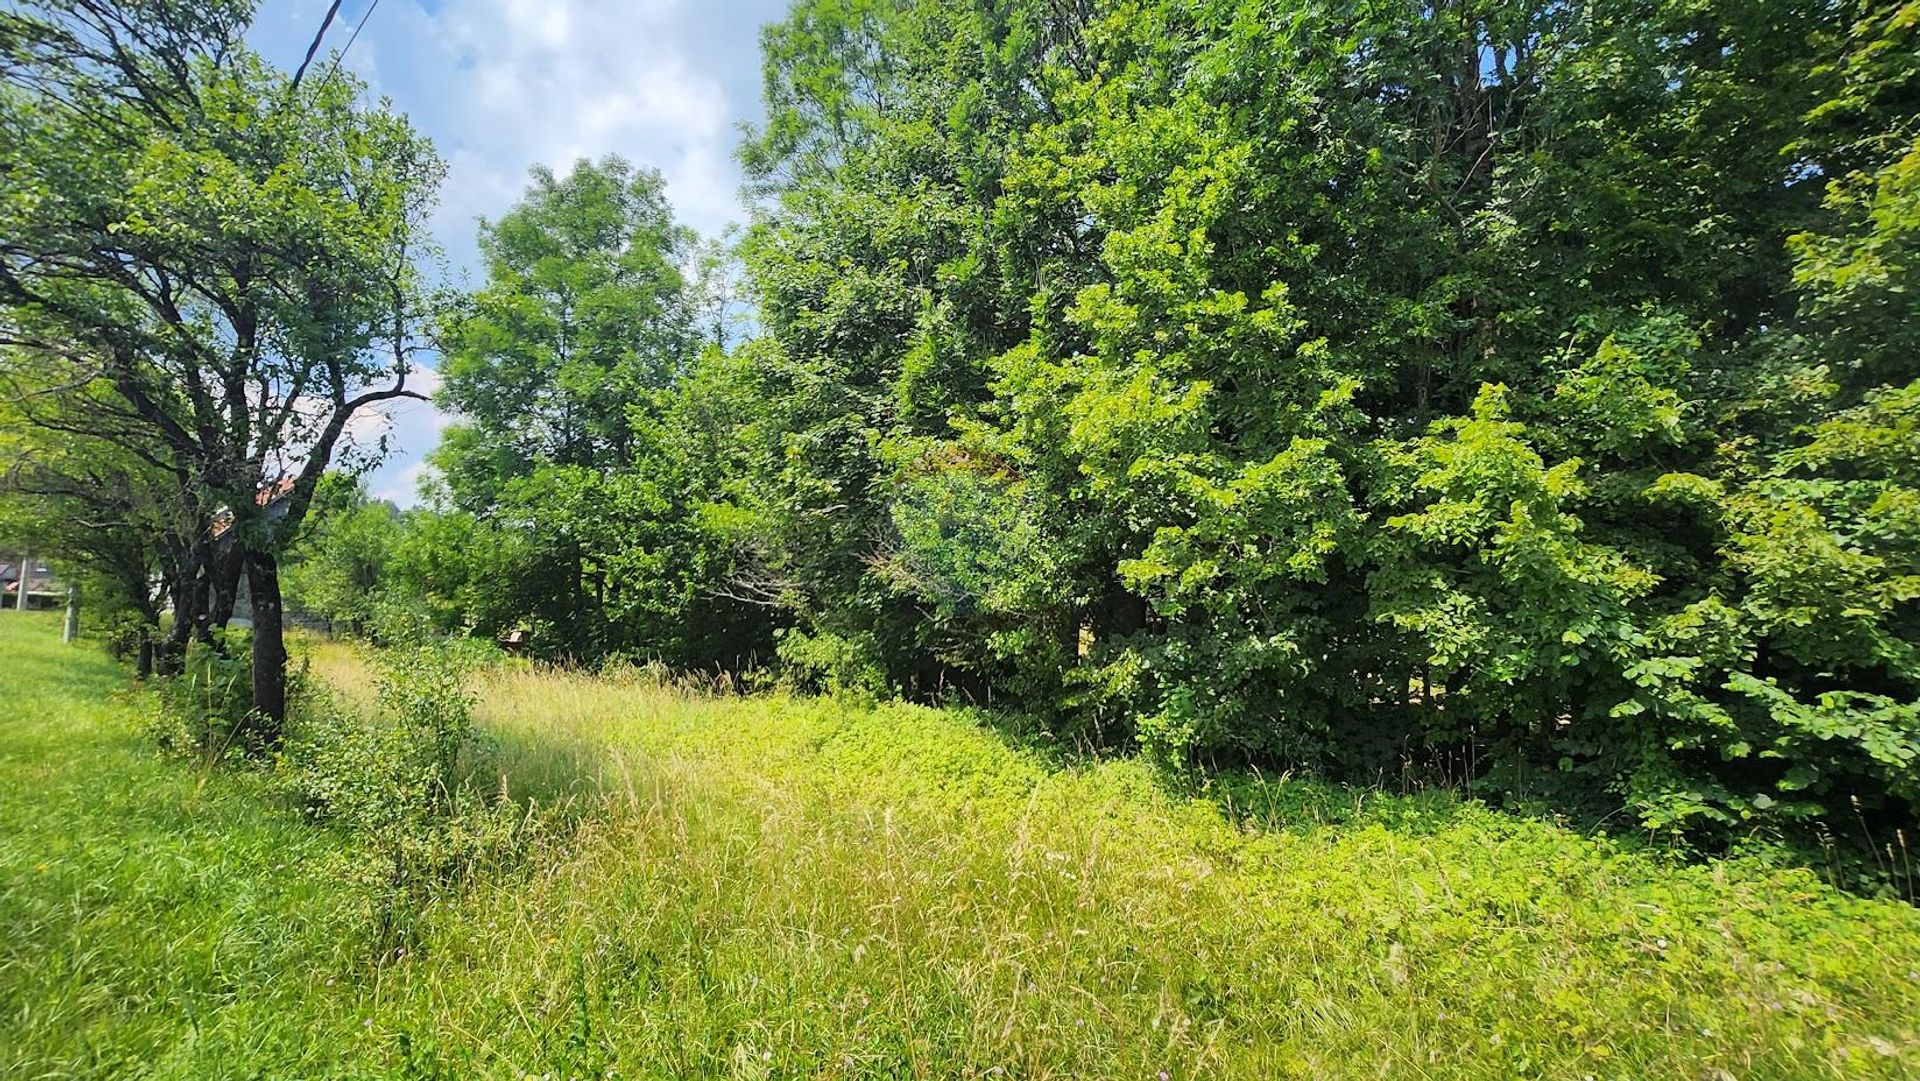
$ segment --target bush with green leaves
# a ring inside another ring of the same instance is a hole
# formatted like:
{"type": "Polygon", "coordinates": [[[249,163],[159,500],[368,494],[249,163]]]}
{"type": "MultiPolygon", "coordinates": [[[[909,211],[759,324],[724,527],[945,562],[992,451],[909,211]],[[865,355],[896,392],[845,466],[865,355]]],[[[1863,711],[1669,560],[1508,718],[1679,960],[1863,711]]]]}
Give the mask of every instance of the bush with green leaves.
{"type": "Polygon", "coordinates": [[[279,764],[285,790],[314,817],[344,829],[356,840],[341,873],[365,891],[372,913],[377,949],[403,949],[413,938],[418,922],[433,904],[478,875],[516,863],[537,825],[537,819],[507,798],[498,783],[489,785],[489,749],[472,726],[474,650],[442,640],[417,640],[382,652],[377,706],[371,714],[326,697],[314,701],[304,710],[279,764]]]}
{"type": "MultiPolygon", "coordinates": [[[[276,750],[271,726],[263,725],[253,706],[251,687],[251,638],[244,630],[226,630],[215,643],[194,642],[189,646],[180,672],[156,680],[148,724],[149,734],[164,752],[217,762],[231,755],[260,758],[276,750]]],[[[303,702],[315,692],[304,666],[290,669],[288,683],[290,702],[303,702]]]]}

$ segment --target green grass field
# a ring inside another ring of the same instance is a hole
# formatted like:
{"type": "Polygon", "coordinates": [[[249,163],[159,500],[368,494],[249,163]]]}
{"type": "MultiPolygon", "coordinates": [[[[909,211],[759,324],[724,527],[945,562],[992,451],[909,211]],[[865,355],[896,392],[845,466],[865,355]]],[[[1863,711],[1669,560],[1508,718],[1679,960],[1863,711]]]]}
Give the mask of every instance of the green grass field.
{"type": "MultiPolygon", "coordinates": [[[[1242,786],[1239,812],[1168,794],[1135,762],[1058,763],[951,712],[782,698],[717,699],[627,679],[506,670],[484,677],[479,711],[509,790],[550,827],[519,868],[474,883],[429,911],[413,947],[395,957],[370,948],[366,898],[338,874],[351,839],[303,820],[263,771],[199,769],[152,753],[121,674],[90,646],[61,647],[53,617],[0,615],[0,1078],[17,1078],[1291,1078],[1835,1078],[1920,1076],[1920,911],[1836,894],[1809,874],[1733,864],[1683,866],[1443,797],[1372,797],[1294,781],[1242,786]]],[[[366,675],[348,651],[323,646],[315,670],[357,695],[366,675]]]]}

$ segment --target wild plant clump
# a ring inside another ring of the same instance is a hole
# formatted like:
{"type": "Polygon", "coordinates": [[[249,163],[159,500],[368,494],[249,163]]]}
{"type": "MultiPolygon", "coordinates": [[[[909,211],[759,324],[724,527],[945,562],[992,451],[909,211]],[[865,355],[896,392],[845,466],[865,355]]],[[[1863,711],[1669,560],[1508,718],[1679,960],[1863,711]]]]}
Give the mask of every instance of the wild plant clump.
{"type": "Polygon", "coordinates": [[[472,651],[446,642],[424,639],[381,652],[377,700],[371,714],[351,707],[336,697],[315,697],[300,720],[279,762],[286,790],[312,818],[345,829],[357,842],[343,861],[342,875],[366,891],[373,919],[375,945],[382,950],[398,949],[414,939],[416,926],[438,899],[484,872],[516,863],[534,834],[538,819],[509,800],[500,781],[489,786],[490,754],[473,725],[472,651]]]}
{"type": "MultiPolygon", "coordinates": [[[[178,673],[156,681],[146,731],[164,753],[200,759],[210,765],[231,758],[264,759],[273,753],[275,727],[264,723],[254,708],[251,684],[252,642],[246,631],[224,631],[214,642],[191,643],[178,673]]],[[[298,703],[308,700],[315,692],[305,666],[290,670],[288,678],[289,701],[298,703]]]]}

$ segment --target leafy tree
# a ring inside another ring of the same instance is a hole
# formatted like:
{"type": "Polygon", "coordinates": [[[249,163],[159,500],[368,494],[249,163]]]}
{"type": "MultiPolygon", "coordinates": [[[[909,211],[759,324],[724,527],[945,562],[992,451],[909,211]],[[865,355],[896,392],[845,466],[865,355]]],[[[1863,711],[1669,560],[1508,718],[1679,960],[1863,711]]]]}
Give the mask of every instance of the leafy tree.
{"type": "Polygon", "coordinates": [[[634,444],[628,410],[634,400],[668,385],[686,361],[692,332],[681,263],[692,251],[692,234],[674,222],[660,176],[612,156],[599,162],[579,161],[564,178],[537,166],[525,199],[497,222],[482,222],[480,242],[488,283],[465,299],[443,328],[443,398],[461,417],[438,459],[455,502],[473,509],[491,505],[510,481],[531,476],[543,465],[595,469],[627,460],[634,444]]]}
{"type": "Polygon", "coordinates": [[[84,581],[89,608],[111,629],[110,644],[134,655],[140,676],[151,675],[154,643],[159,636],[163,595],[156,587],[162,568],[184,548],[176,501],[169,497],[167,477],[142,458],[107,441],[28,424],[15,404],[23,396],[45,391],[15,384],[0,401],[0,460],[8,464],[0,479],[0,534],[29,541],[32,548],[61,560],[65,572],[84,581]]]}
{"type": "Polygon", "coordinates": [[[406,396],[416,329],[414,260],[422,251],[420,228],[441,169],[429,146],[395,112],[361,104],[362,87],[340,73],[295,86],[240,43],[253,6],[248,2],[108,4],[84,0],[48,0],[0,13],[0,170],[9,180],[0,207],[0,337],[28,362],[62,374],[57,395],[28,403],[30,423],[107,440],[168,476],[191,542],[181,565],[169,570],[176,626],[208,633],[230,614],[238,577],[246,575],[254,605],[253,704],[270,742],[285,711],[285,651],[281,636],[278,556],[296,535],[354,414],[378,402],[406,396]],[[283,483],[281,498],[261,497],[283,483]]]}
{"type": "Polygon", "coordinates": [[[1133,736],[1172,761],[1236,756],[1353,770],[1414,770],[1520,796],[1546,795],[1709,841],[1759,821],[1790,831],[1845,810],[1911,825],[1920,690],[1910,503],[1916,81],[1910,5],[1865,4],[1851,18],[1819,1],[1614,2],[1578,7],[1511,0],[1359,8],[1332,0],[1253,5],[1194,1],[1090,6],[802,3],[766,36],[768,122],[744,150],[764,211],[744,247],[762,329],[723,390],[736,417],[715,523],[737,557],[732,586],[794,621],[782,653],[823,681],[914,691],[993,688],[1075,732],[1133,736]]]}
{"type": "Polygon", "coordinates": [[[697,516],[714,470],[698,458],[699,405],[683,392],[704,340],[724,345],[732,308],[724,249],[696,249],[694,234],[674,221],[659,175],[613,157],[577,163],[564,178],[540,167],[520,204],[480,230],[488,283],[463,299],[443,329],[445,401],[460,413],[435,454],[454,514],[432,528],[488,536],[483,556],[449,562],[427,558],[442,614],[494,634],[523,628],[546,654],[584,658],[631,652],[692,664],[745,657],[755,636],[729,618],[738,605],[708,593],[724,550],[711,542],[697,516]],[[684,273],[690,261],[700,264],[696,281],[684,273]]]}
{"type": "Polygon", "coordinates": [[[375,631],[383,591],[395,588],[389,573],[402,530],[401,513],[390,503],[370,499],[362,482],[345,474],[327,474],[318,489],[304,532],[283,561],[288,606],[293,613],[322,620],[331,633],[365,636],[375,631]]]}

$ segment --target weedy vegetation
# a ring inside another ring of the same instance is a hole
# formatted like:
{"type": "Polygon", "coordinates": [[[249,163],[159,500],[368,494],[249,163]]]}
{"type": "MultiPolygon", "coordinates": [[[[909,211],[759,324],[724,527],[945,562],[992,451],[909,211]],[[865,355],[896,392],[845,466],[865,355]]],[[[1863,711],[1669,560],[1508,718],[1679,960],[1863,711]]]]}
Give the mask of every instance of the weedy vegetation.
{"type": "Polygon", "coordinates": [[[292,73],[252,50],[256,0],[8,0],[0,8],[0,551],[23,606],[41,558],[79,591],[110,655],[60,646],[50,618],[0,612],[0,1078],[1009,1079],[1536,1078],[1719,1081],[1920,1076],[1920,379],[1920,0],[1460,0],[1392,5],[1328,0],[797,0],[759,33],[765,108],[737,145],[752,224],[704,241],[678,218],[660,171],[616,156],[532,166],[523,196],[481,220],[465,284],[444,288],[433,209],[445,167],[427,135],[324,48],[337,2],[292,73]],[[369,415],[427,395],[449,415],[416,508],[376,499],[365,475],[391,448],[369,415]]]}
{"type": "Polygon", "coordinates": [[[338,691],[310,702],[273,767],[222,769],[155,757],[111,661],[60,645],[50,619],[10,616],[0,624],[11,704],[0,729],[0,1075],[26,1077],[607,1077],[642,1078],[1909,1077],[1920,1066],[1920,910],[1836,891],[1811,873],[1751,858],[1692,863],[1432,792],[1398,795],[1250,775],[1206,792],[1177,790],[1138,759],[1091,760],[1015,741],[974,713],[782,696],[726,696],[634,669],[591,674],[468,660],[423,643],[380,661],[333,642],[313,647],[311,670],[338,691]]]}

